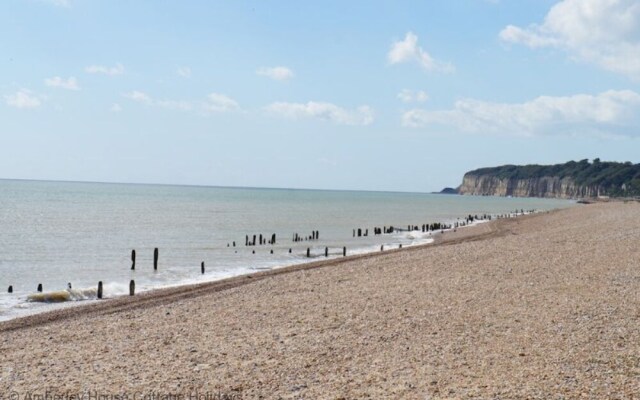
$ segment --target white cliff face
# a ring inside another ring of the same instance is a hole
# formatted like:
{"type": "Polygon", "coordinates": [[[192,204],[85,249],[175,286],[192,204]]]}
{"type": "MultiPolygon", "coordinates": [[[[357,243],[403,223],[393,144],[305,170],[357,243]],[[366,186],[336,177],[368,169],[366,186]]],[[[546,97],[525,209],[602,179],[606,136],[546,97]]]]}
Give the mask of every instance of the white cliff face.
{"type": "Polygon", "coordinates": [[[549,176],[531,179],[500,179],[493,176],[485,175],[475,175],[465,174],[462,185],[459,188],[459,193],[469,195],[490,195],[499,196],[532,197],[563,198],[569,199],[573,198],[596,197],[602,193],[599,187],[595,186],[582,186],[576,185],[572,179],[549,176]]]}

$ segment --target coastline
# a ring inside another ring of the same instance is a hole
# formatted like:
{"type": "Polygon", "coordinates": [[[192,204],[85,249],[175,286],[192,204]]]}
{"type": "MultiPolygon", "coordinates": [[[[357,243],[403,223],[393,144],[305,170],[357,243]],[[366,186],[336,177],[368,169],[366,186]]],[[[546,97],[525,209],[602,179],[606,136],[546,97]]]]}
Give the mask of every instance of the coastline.
{"type": "Polygon", "coordinates": [[[530,398],[629,397],[640,391],[640,353],[635,344],[640,341],[639,271],[640,203],[609,203],[580,206],[510,219],[502,219],[445,234],[438,243],[306,264],[191,287],[162,290],[0,323],[0,391],[32,392],[47,389],[52,393],[182,393],[221,393],[238,398],[530,398]]]}
{"type": "MultiPolygon", "coordinates": [[[[429,247],[452,244],[467,240],[478,240],[489,235],[496,234],[499,228],[495,227],[501,219],[493,220],[458,228],[455,233],[453,229],[440,233],[436,233],[431,242],[400,248],[388,248],[381,252],[368,252],[334,258],[306,262],[258,271],[207,282],[174,286],[154,289],[138,293],[134,296],[121,295],[100,300],[93,300],[62,303],[60,308],[35,313],[21,316],[0,322],[0,332],[17,330],[32,326],[40,326],[44,324],[85,315],[92,315],[109,314],[125,310],[132,310],[183,299],[193,298],[210,293],[223,291],[249,284],[257,281],[295,272],[336,266],[345,263],[372,258],[383,255],[429,247]]],[[[527,214],[516,218],[532,217],[539,214],[527,214]]]]}

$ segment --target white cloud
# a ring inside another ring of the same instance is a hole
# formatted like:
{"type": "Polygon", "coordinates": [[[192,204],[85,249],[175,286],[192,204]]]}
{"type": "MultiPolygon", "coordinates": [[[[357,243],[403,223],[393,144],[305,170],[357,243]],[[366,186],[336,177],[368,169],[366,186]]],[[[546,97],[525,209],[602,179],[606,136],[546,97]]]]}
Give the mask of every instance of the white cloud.
{"type": "Polygon", "coordinates": [[[119,63],[112,67],[97,65],[92,65],[85,68],[85,72],[93,74],[102,74],[110,76],[120,75],[124,73],[125,70],[122,64],[119,63]]]}
{"type": "Polygon", "coordinates": [[[143,92],[137,90],[124,94],[123,96],[133,101],[150,106],[160,107],[163,108],[184,111],[190,111],[193,107],[191,103],[186,101],[180,101],[161,99],[162,100],[157,100],[153,98],[149,95],[143,92]]]}
{"type": "Polygon", "coordinates": [[[124,96],[125,97],[136,102],[137,102],[145,104],[150,105],[154,102],[153,101],[150,96],[143,92],[139,91],[131,91],[133,92],[125,93],[124,96]]]}
{"type": "Polygon", "coordinates": [[[46,86],[65,89],[70,90],[81,90],[75,77],[70,77],[66,80],[60,77],[56,76],[56,77],[45,79],[46,86]]]}
{"type": "Polygon", "coordinates": [[[347,110],[331,103],[311,101],[307,103],[299,103],[277,102],[271,104],[266,107],[266,110],[271,113],[293,119],[308,118],[314,118],[333,122],[333,123],[345,125],[368,125],[372,123],[374,119],[374,111],[368,106],[361,106],[353,110],[347,110]]]}
{"type": "Polygon", "coordinates": [[[191,69],[188,67],[184,66],[178,68],[177,73],[180,76],[186,78],[190,78],[191,76],[191,69]]]}
{"type": "Polygon", "coordinates": [[[453,72],[455,69],[451,63],[439,61],[435,59],[426,51],[422,47],[418,46],[418,37],[411,32],[408,32],[403,40],[393,43],[390,50],[387,55],[388,60],[390,64],[396,64],[408,62],[416,62],[424,69],[428,71],[449,72],[453,72]]]}
{"type": "Polygon", "coordinates": [[[260,68],[255,72],[259,75],[269,77],[270,79],[282,81],[292,78],[294,74],[292,70],[286,67],[282,66],[273,67],[269,68],[267,67],[260,68]]]}
{"type": "Polygon", "coordinates": [[[636,0],[564,0],[555,4],[549,11],[541,24],[533,24],[525,28],[509,25],[500,32],[500,38],[506,42],[523,44],[531,48],[553,47],[564,50],[573,58],[580,61],[594,64],[606,70],[625,75],[635,80],[640,80],[640,3],[636,0]]]}
{"type": "Polygon", "coordinates": [[[403,89],[397,96],[400,100],[406,103],[417,102],[424,102],[429,99],[428,94],[422,90],[414,91],[407,89],[403,89]]]}
{"type": "Polygon", "coordinates": [[[110,111],[116,113],[117,113],[122,111],[122,107],[117,103],[115,103],[111,106],[110,111]]]}
{"type": "Polygon", "coordinates": [[[13,107],[21,109],[29,109],[38,108],[41,104],[41,97],[33,93],[27,89],[21,89],[14,94],[4,96],[6,104],[13,107]]]}
{"type": "Polygon", "coordinates": [[[222,94],[214,93],[209,94],[204,102],[198,102],[178,100],[162,99],[156,99],[146,93],[136,90],[123,94],[123,96],[135,102],[149,106],[162,108],[181,111],[191,111],[199,108],[206,113],[216,112],[217,113],[236,111],[240,110],[239,104],[231,98],[222,94]]]}
{"type": "Polygon", "coordinates": [[[402,124],[407,127],[438,128],[454,132],[485,133],[526,136],[539,135],[575,135],[586,134],[631,136],[640,135],[640,94],[629,90],[608,91],[595,95],[581,94],[563,97],[542,96],[527,102],[514,104],[486,102],[472,99],[464,99],[456,102],[454,108],[449,110],[431,111],[416,109],[405,112],[402,117],[402,124]]]}
{"type": "Polygon", "coordinates": [[[211,112],[224,113],[222,112],[239,111],[239,105],[236,101],[229,97],[223,94],[216,93],[212,93],[207,96],[207,100],[204,104],[203,107],[205,111],[211,112]]]}

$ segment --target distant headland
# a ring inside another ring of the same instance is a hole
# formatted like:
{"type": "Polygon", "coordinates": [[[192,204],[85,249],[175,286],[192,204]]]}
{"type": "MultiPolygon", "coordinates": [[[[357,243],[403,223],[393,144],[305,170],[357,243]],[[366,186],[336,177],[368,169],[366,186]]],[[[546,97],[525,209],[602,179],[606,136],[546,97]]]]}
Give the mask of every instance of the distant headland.
{"type": "Polygon", "coordinates": [[[457,189],[445,188],[441,193],[446,194],[481,195],[527,197],[565,198],[570,199],[580,198],[613,197],[640,197],[640,164],[634,164],[630,162],[604,162],[597,158],[591,162],[587,159],[552,165],[526,165],[522,166],[510,165],[477,169],[464,174],[462,183],[457,189]]]}

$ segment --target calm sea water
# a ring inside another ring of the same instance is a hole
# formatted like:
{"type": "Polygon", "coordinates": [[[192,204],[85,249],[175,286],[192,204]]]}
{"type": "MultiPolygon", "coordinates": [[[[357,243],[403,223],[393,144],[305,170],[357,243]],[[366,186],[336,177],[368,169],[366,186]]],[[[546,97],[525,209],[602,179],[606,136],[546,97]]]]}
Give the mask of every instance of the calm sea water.
{"type": "Polygon", "coordinates": [[[0,320],[48,309],[56,306],[25,301],[41,282],[45,292],[64,290],[70,282],[74,289],[96,288],[98,281],[104,281],[106,298],[128,293],[129,280],[135,279],[137,291],[196,282],[214,280],[259,270],[306,262],[306,249],[311,246],[313,258],[324,257],[324,246],[330,247],[332,257],[341,256],[344,245],[350,254],[379,250],[381,243],[388,247],[425,243],[432,239],[428,234],[403,232],[380,236],[373,236],[373,227],[418,225],[435,222],[452,222],[468,214],[501,214],[520,209],[546,210],[571,206],[573,202],[559,200],[455,196],[403,193],[197,187],[150,185],[78,183],[0,180],[0,320]],[[277,245],[245,247],[245,235],[262,234],[269,238],[276,233],[277,245]],[[293,235],[310,236],[313,230],[318,230],[321,237],[318,241],[293,243],[293,235]],[[353,228],[369,229],[369,237],[353,238],[353,228]],[[159,271],[153,271],[153,250],[159,248],[159,271]],[[137,251],[136,270],[131,271],[131,249],[137,251]],[[207,272],[203,276],[199,268],[204,260],[207,272]],[[6,293],[9,285],[13,286],[13,294],[6,293]]]}

